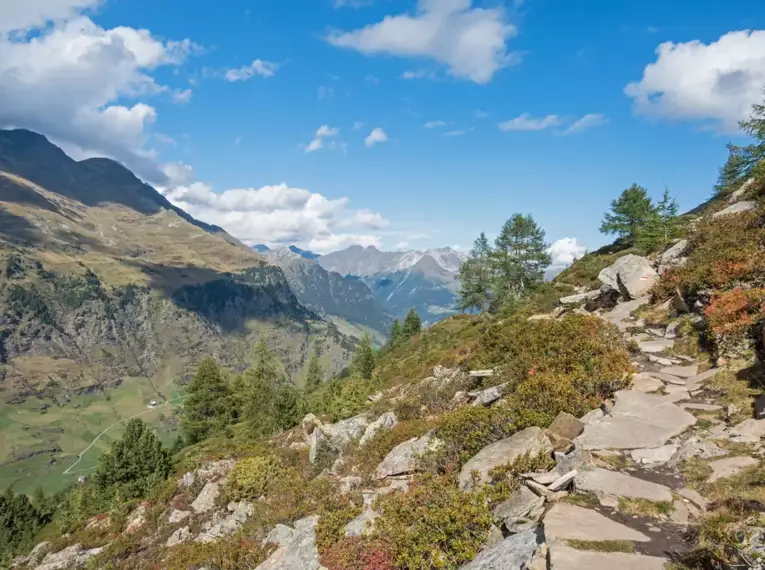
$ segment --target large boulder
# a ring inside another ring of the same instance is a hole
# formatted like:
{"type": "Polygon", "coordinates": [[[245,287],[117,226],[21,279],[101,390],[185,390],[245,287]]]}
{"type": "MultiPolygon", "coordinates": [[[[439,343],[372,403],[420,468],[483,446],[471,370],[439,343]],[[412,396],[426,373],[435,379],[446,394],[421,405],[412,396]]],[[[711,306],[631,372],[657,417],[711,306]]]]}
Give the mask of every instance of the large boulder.
{"type": "Polygon", "coordinates": [[[101,553],[104,549],[104,547],[95,548],[87,550],[83,548],[81,544],[75,544],[55,553],[51,553],[47,554],[40,565],[36,567],[36,570],[63,570],[67,568],[78,567],[83,567],[89,559],[101,553]]]}
{"type": "Polygon", "coordinates": [[[606,290],[617,290],[627,299],[635,300],[647,294],[659,277],[648,259],[630,253],[620,258],[610,266],[602,270],[598,277],[606,290]]]}
{"type": "Polygon", "coordinates": [[[413,438],[395,447],[378,466],[374,473],[374,479],[383,479],[387,477],[412,473],[418,469],[419,463],[422,455],[429,451],[435,450],[443,443],[430,433],[421,437],[413,438]]]}
{"type": "Polygon", "coordinates": [[[363,436],[369,424],[369,422],[365,416],[360,415],[333,424],[319,425],[315,427],[310,436],[309,441],[309,460],[311,464],[315,463],[320,453],[324,452],[337,453],[341,453],[347,445],[363,436]]]}
{"type": "Polygon", "coordinates": [[[276,544],[277,548],[266,561],[257,566],[256,570],[319,570],[323,568],[319,561],[319,555],[315,542],[315,528],[320,517],[315,515],[300,520],[295,523],[294,529],[283,525],[277,525],[265,539],[263,544],[276,544]]]}
{"type": "Polygon", "coordinates": [[[489,473],[493,468],[513,462],[525,454],[532,456],[543,454],[552,454],[553,446],[549,438],[541,428],[534,426],[525,429],[508,438],[493,443],[481,450],[464,465],[459,475],[458,481],[460,490],[469,491],[473,489],[476,483],[481,486],[489,481],[489,473]],[[473,472],[477,472],[478,476],[474,483],[473,472]]]}
{"type": "Polygon", "coordinates": [[[663,570],[668,562],[665,558],[618,552],[603,552],[580,550],[567,546],[561,541],[554,541],[550,546],[550,570],[663,570]]]}
{"type": "Polygon", "coordinates": [[[213,509],[220,494],[220,482],[210,482],[205,485],[191,505],[191,508],[198,514],[205,513],[213,509]]]}
{"type": "Polygon", "coordinates": [[[559,303],[564,306],[570,306],[579,305],[597,299],[602,292],[598,290],[594,290],[569,296],[565,297],[559,299],[559,303]]]}
{"type": "Polygon", "coordinates": [[[242,526],[253,513],[254,508],[252,503],[243,501],[241,502],[232,502],[227,506],[228,514],[215,513],[212,519],[203,525],[204,530],[195,540],[196,542],[207,543],[214,542],[223,537],[234,533],[242,526]]]}
{"type": "Polygon", "coordinates": [[[723,216],[732,215],[743,213],[755,209],[757,206],[757,202],[751,201],[740,201],[732,204],[728,206],[722,210],[713,214],[713,218],[718,218],[723,216]]]}
{"type": "Polygon", "coordinates": [[[363,435],[359,441],[359,445],[363,445],[369,441],[380,431],[393,428],[398,422],[396,415],[392,410],[384,413],[376,420],[367,426],[363,435]]]}
{"type": "Polygon", "coordinates": [[[509,537],[480,553],[469,563],[461,567],[461,570],[527,570],[541,539],[540,535],[534,530],[527,530],[509,537]]]}
{"type": "Polygon", "coordinates": [[[684,265],[687,261],[687,257],[683,257],[689,245],[689,241],[686,239],[681,239],[662,254],[659,263],[659,275],[663,274],[668,268],[684,265]]]}

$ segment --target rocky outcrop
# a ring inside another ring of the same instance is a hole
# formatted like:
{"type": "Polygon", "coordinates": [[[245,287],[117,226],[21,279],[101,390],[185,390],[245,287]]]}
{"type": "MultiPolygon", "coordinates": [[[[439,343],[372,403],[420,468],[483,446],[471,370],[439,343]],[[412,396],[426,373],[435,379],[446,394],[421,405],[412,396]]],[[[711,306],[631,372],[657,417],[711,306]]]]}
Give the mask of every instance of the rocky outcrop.
{"type": "Polygon", "coordinates": [[[430,433],[423,436],[413,438],[395,447],[378,466],[373,475],[375,479],[382,479],[389,477],[413,473],[417,471],[421,457],[427,452],[436,450],[443,443],[430,433]]]}
{"type": "Polygon", "coordinates": [[[205,485],[191,505],[194,512],[198,514],[205,513],[213,509],[220,494],[220,483],[216,481],[208,483],[205,485]]]}
{"type": "Polygon", "coordinates": [[[374,437],[378,432],[393,428],[398,422],[395,412],[389,411],[384,413],[375,421],[368,425],[364,433],[359,441],[359,445],[364,445],[374,437]]]}
{"type": "MultiPolygon", "coordinates": [[[[494,508],[493,515],[496,521],[501,521],[508,531],[516,531],[520,525],[525,525],[529,523],[533,523],[539,519],[544,511],[544,505],[545,501],[544,497],[539,496],[530,490],[525,486],[521,486],[509,499],[500,503],[494,508]]],[[[532,528],[537,525],[531,524],[532,528]]]]}
{"type": "Polygon", "coordinates": [[[648,259],[633,254],[629,254],[620,258],[610,266],[602,270],[598,277],[606,290],[615,290],[620,292],[627,300],[640,298],[649,292],[658,278],[657,273],[648,259]]]}
{"type": "Polygon", "coordinates": [[[461,570],[524,570],[528,568],[537,549],[542,540],[541,536],[534,530],[528,530],[509,537],[480,553],[469,563],[461,567],[461,570]]]}
{"type": "Polygon", "coordinates": [[[166,542],[166,547],[170,547],[175,546],[184,542],[191,539],[193,535],[189,527],[187,526],[178,529],[170,536],[166,542]]]}
{"type": "Polygon", "coordinates": [[[463,491],[471,491],[476,485],[481,486],[489,481],[489,473],[493,468],[510,463],[514,461],[525,454],[532,456],[552,453],[553,447],[548,437],[540,427],[529,427],[508,438],[493,443],[481,450],[464,465],[458,477],[459,488],[463,491]],[[478,474],[474,482],[474,472],[478,474]]]}
{"type": "Polygon", "coordinates": [[[468,399],[472,400],[471,405],[476,406],[489,406],[501,399],[504,395],[508,385],[506,382],[505,383],[482,390],[467,392],[468,399]]]}
{"type": "Polygon", "coordinates": [[[589,541],[614,541],[618,540],[638,542],[649,542],[650,538],[646,535],[625,525],[612,520],[596,511],[565,503],[556,503],[546,514],[544,520],[546,538],[549,540],[558,539],[589,541]]]}
{"type": "Polygon", "coordinates": [[[127,518],[124,530],[124,533],[128,535],[136,533],[145,525],[148,503],[141,503],[127,518]]]}
{"type": "Polygon", "coordinates": [[[316,426],[309,438],[309,460],[313,465],[321,453],[339,454],[353,441],[357,440],[363,436],[367,427],[369,422],[365,416],[361,415],[332,424],[325,424],[316,426]]]}
{"type": "Polygon", "coordinates": [[[592,468],[576,474],[575,483],[575,489],[593,493],[600,496],[624,497],[654,501],[661,501],[672,502],[672,496],[670,490],[665,486],[640,479],[621,473],[600,468],[592,468]]]}
{"type": "Polygon", "coordinates": [[[732,215],[738,214],[753,210],[757,207],[757,202],[751,201],[740,201],[732,204],[728,206],[722,210],[713,214],[713,218],[718,218],[723,216],[732,215]]]}
{"type": "Polygon", "coordinates": [[[256,570],[319,570],[323,568],[319,561],[319,555],[315,543],[315,528],[319,520],[320,516],[311,516],[300,520],[295,523],[294,529],[283,525],[277,525],[265,539],[264,544],[276,544],[277,548],[266,561],[257,566],[256,570]]]}
{"type": "Polygon", "coordinates": [[[75,544],[55,553],[51,553],[46,555],[42,562],[35,570],[63,570],[69,568],[79,568],[84,567],[88,560],[99,554],[103,551],[103,547],[89,549],[85,549],[79,544],[75,544]]]}
{"type": "Polygon", "coordinates": [[[215,513],[212,520],[204,524],[204,531],[194,540],[197,542],[207,543],[214,542],[223,537],[234,533],[242,526],[253,513],[253,507],[252,503],[243,501],[238,503],[234,502],[228,504],[227,510],[230,514],[215,513]]]}
{"type": "Polygon", "coordinates": [[[598,290],[590,291],[569,296],[565,297],[559,299],[559,303],[564,306],[571,306],[580,305],[589,301],[597,299],[602,292],[598,290]]]}
{"type": "Polygon", "coordinates": [[[557,542],[550,545],[550,570],[659,570],[664,570],[667,560],[664,558],[617,552],[599,552],[579,550],[566,546],[562,543],[557,542]]]}
{"type": "Polygon", "coordinates": [[[687,260],[687,258],[683,256],[688,248],[690,242],[686,239],[681,239],[671,247],[664,252],[661,257],[659,263],[659,275],[663,274],[669,268],[683,265],[687,260]]]}

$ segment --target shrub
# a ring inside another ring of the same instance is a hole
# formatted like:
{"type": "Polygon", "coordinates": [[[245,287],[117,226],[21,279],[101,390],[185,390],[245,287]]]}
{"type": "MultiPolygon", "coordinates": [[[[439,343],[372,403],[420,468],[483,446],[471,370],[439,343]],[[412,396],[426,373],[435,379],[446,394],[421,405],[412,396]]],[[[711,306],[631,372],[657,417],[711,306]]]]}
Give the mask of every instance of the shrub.
{"type": "Polygon", "coordinates": [[[464,407],[443,416],[440,425],[436,433],[437,437],[443,441],[444,445],[438,453],[443,464],[442,469],[448,471],[459,467],[484,447],[489,444],[512,435],[519,430],[510,409],[500,404],[490,408],[478,407],[464,407]]]}
{"type": "Polygon", "coordinates": [[[264,561],[273,547],[265,548],[261,546],[260,541],[240,537],[233,540],[213,543],[185,543],[169,549],[161,567],[179,569],[208,567],[217,568],[221,570],[239,570],[243,568],[254,568],[264,561]]]}
{"type": "Polygon", "coordinates": [[[748,331],[765,316],[765,289],[760,288],[754,289],[743,289],[737,288],[733,290],[715,294],[705,312],[711,332],[715,335],[737,335],[748,331]]]}
{"type": "Polygon", "coordinates": [[[365,537],[344,537],[328,549],[320,558],[322,565],[331,570],[395,570],[389,545],[381,541],[365,537]]]}
{"type": "Polygon", "coordinates": [[[555,467],[555,462],[548,453],[543,453],[533,456],[527,453],[519,457],[513,462],[498,466],[489,471],[490,484],[483,489],[490,504],[494,505],[510,498],[513,492],[519,489],[521,484],[518,476],[525,473],[548,471],[555,467]]]}
{"type": "Polygon", "coordinates": [[[378,431],[371,440],[351,451],[346,453],[348,460],[344,463],[355,466],[361,473],[369,473],[377,466],[394,447],[412,438],[421,436],[433,426],[422,420],[405,420],[400,422],[392,428],[378,431]]]}
{"type": "Polygon", "coordinates": [[[487,537],[492,521],[492,516],[482,494],[462,493],[457,489],[452,480],[444,477],[432,477],[426,476],[414,484],[408,493],[393,493],[378,499],[378,505],[383,514],[376,520],[374,537],[390,545],[395,567],[402,570],[419,570],[424,568],[443,569],[452,569],[472,560],[487,537]]]}
{"type": "Polygon", "coordinates": [[[341,541],[344,536],[344,527],[353,519],[361,513],[361,507],[352,504],[346,501],[340,508],[321,517],[316,527],[316,544],[317,548],[320,553],[325,552],[337,543],[341,541]]]}
{"type": "Polygon", "coordinates": [[[268,494],[276,486],[295,475],[290,469],[284,466],[280,459],[274,456],[267,455],[245,458],[238,462],[229,475],[231,496],[239,500],[246,498],[255,499],[268,494]]]}
{"type": "Polygon", "coordinates": [[[612,382],[601,381],[592,386],[588,386],[583,389],[578,387],[569,376],[548,372],[542,372],[533,374],[518,384],[508,399],[512,408],[516,410],[516,422],[522,419],[524,424],[529,425],[548,426],[560,412],[566,412],[578,417],[595,408],[600,404],[603,395],[612,393],[619,389],[627,387],[628,381],[612,382]]]}

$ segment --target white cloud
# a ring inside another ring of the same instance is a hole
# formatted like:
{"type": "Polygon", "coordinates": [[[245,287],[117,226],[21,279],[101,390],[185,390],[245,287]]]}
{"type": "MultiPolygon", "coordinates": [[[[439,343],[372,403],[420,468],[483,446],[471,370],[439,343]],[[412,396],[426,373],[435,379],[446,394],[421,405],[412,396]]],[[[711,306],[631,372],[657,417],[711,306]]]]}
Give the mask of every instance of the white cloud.
{"type": "Polygon", "coordinates": [[[557,266],[570,265],[574,260],[579,258],[585,254],[587,250],[586,247],[578,243],[576,238],[562,238],[552,244],[549,251],[553,259],[553,266],[557,266]]]}
{"type": "Polygon", "coordinates": [[[500,130],[507,131],[536,131],[551,128],[560,125],[562,122],[561,118],[556,115],[552,114],[542,118],[534,118],[528,113],[524,113],[510,120],[499,124],[500,130]]]}
{"type": "Polygon", "coordinates": [[[357,8],[371,5],[373,2],[373,0],[334,0],[334,8],[342,8],[346,7],[357,8]]]}
{"type": "Polygon", "coordinates": [[[460,136],[464,135],[475,130],[472,128],[467,128],[463,129],[459,129],[453,130],[443,133],[443,136],[453,137],[460,136]]]}
{"type": "Polygon", "coordinates": [[[402,73],[401,78],[407,80],[426,78],[432,80],[436,80],[436,75],[434,72],[427,70],[408,70],[402,73]]]}
{"type": "Polygon", "coordinates": [[[387,226],[389,222],[379,214],[364,210],[355,210],[348,208],[348,198],[331,199],[304,189],[290,187],[286,184],[256,188],[232,189],[216,194],[208,185],[196,182],[188,185],[160,189],[171,202],[200,220],[223,227],[228,232],[249,245],[258,243],[281,244],[301,244],[315,251],[322,253],[353,244],[380,246],[380,237],[369,232],[387,226]]]}
{"type": "Polygon", "coordinates": [[[357,121],[353,123],[353,130],[359,130],[364,127],[365,122],[357,121]]]}
{"type": "Polygon", "coordinates": [[[501,8],[473,8],[471,0],[419,0],[415,15],[405,14],[385,17],[381,22],[350,32],[331,32],[326,39],[335,46],[354,49],[366,55],[386,54],[411,58],[430,58],[446,66],[452,76],[486,84],[500,68],[520,60],[519,55],[507,53],[506,41],[517,34],[517,28],[508,22],[506,12],[501,8]]]}
{"type": "Polygon", "coordinates": [[[575,134],[594,127],[605,124],[610,120],[603,114],[586,114],[566,128],[561,134],[575,134]]]}
{"type": "Polygon", "coordinates": [[[149,31],[125,27],[101,28],[86,17],[79,15],[78,10],[99,5],[96,1],[56,0],[26,0],[22,2],[1,2],[0,15],[0,127],[24,127],[43,133],[75,157],[106,156],[118,160],[149,182],[164,183],[167,179],[156,160],[154,151],[146,147],[157,116],[154,107],[139,99],[166,93],[176,98],[179,92],[157,82],[152,75],[159,67],[180,65],[188,55],[199,48],[189,40],[165,41],[155,38],[149,31]]]}
{"type": "Polygon", "coordinates": [[[382,143],[388,141],[388,136],[383,129],[379,128],[375,128],[365,139],[365,143],[368,148],[378,143],[382,143]]]}
{"type": "Polygon", "coordinates": [[[255,76],[268,77],[273,77],[279,66],[275,63],[259,59],[255,59],[250,65],[234,69],[228,69],[224,75],[225,79],[231,82],[247,81],[255,76]]]}
{"type": "Polygon", "coordinates": [[[642,80],[626,85],[625,94],[633,99],[636,111],[645,115],[676,120],[700,121],[721,130],[736,131],[738,121],[748,117],[752,104],[762,101],[762,87],[765,82],[765,30],[750,31],[731,31],[708,45],[698,40],[682,43],[667,42],[660,44],[656,50],[657,60],[644,68],[642,80]]]}
{"type": "Polygon", "coordinates": [[[187,103],[191,100],[192,96],[192,89],[188,88],[184,90],[177,90],[173,91],[172,95],[173,101],[180,104],[187,103]]]}
{"type": "Polygon", "coordinates": [[[331,127],[327,125],[322,125],[317,131],[314,138],[305,148],[305,152],[308,153],[324,148],[324,139],[334,137],[339,134],[339,129],[331,127]]]}
{"type": "Polygon", "coordinates": [[[425,128],[430,129],[438,128],[443,127],[447,125],[447,123],[441,120],[433,120],[435,121],[430,121],[424,124],[425,128]]]}

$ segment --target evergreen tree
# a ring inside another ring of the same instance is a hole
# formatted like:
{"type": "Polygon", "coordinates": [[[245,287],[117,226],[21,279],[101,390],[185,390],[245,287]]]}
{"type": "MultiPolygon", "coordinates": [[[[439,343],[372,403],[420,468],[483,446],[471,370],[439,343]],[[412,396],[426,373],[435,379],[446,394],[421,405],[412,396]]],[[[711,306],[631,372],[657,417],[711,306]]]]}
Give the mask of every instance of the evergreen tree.
{"type": "Polygon", "coordinates": [[[112,443],[110,450],[101,456],[95,478],[99,487],[106,491],[119,491],[121,498],[136,498],[144,496],[152,487],[166,479],[172,466],[169,454],[153,431],[138,419],[132,419],[128,423],[122,438],[112,443]]]}
{"type": "Polygon", "coordinates": [[[419,334],[422,328],[422,323],[420,318],[414,308],[411,308],[405,318],[401,335],[402,341],[406,342],[419,334]]]}
{"type": "Polygon", "coordinates": [[[370,337],[366,332],[357,346],[351,362],[352,371],[361,378],[369,380],[372,378],[375,366],[375,356],[370,337]]]}
{"type": "Polygon", "coordinates": [[[459,309],[463,311],[474,309],[481,311],[487,309],[491,301],[492,285],[492,250],[486,235],[482,232],[475,242],[467,260],[462,265],[460,269],[460,279],[461,285],[459,305],[459,309]]]}
{"type": "Polygon", "coordinates": [[[495,248],[492,254],[493,262],[493,286],[495,299],[501,302],[510,297],[520,297],[526,294],[528,290],[543,281],[545,269],[552,263],[548,245],[545,241],[545,232],[530,215],[526,216],[516,213],[504,225],[500,234],[495,241],[495,248]]]}
{"type": "Polygon", "coordinates": [[[611,202],[611,211],[606,213],[600,229],[601,233],[609,235],[613,234],[621,238],[626,238],[630,244],[635,244],[639,232],[651,219],[655,212],[653,204],[645,188],[634,183],[630,188],[624,190],[620,196],[611,202]]]}
{"type": "Polygon", "coordinates": [[[306,380],[306,391],[310,392],[314,391],[320,387],[324,376],[319,360],[318,355],[314,354],[311,359],[309,365],[306,380]]]}
{"type": "Polygon", "coordinates": [[[293,427],[299,423],[303,416],[303,402],[299,391],[289,382],[276,388],[274,396],[274,416],[276,428],[281,431],[289,429],[293,427]]]}
{"type": "Polygon", "coordinates": [[[402,339],[402,331],[400,323],[397,318],[393,323],[389,336],[387,344],[388,348],[391,349],[395,348],[401,343],[402,339]]]}
{"type": "Polygon", "coordinates": [[[681,230],[678,215],[678,206],[676,200],[670,196],[668,189],[665,189],[661,200],[656,206],[653,213],[642,228],[637,231],[637,245],[648,252],[664,250],[672,240],[680,236],[681,230]]]}
{"type": "Polygon", "coordinates": [[[187,388],[187,396],[184,403],[184,413],[182,418],[181,427],[187,442],[191,444],[201,441],[210,435],[214,431],[220,430],[233,421],[235,412],[231,391],[214,359],[208,358],[200,362],[195,374],[187,388]]]}
{"type": "Polygon", "coordinates": [[[13,555],[30,548],[37,533],[43,525],[49,521],[49,516],[42,513],[31,503],[27,496],[23,494],[16,495],[9,486],[0,497],[0,565],[9,562],[13,555]]]}
{"type": "Polygon", "coordinates": [[[733,147],[739,156],[741,179],[752,176],[758,179],[765,177],[765,104],[754,104],[750,113],[749,119],[739,123],[740,128],[748,135],[754,139],[754,143],[741,147],[733,147]]]}
{"type": "Polygon", "coordinates": [[[277,417],[277,402],[279,389],[286,384],[282,365],[268,348],[263,338],[254,346],[250,368],[242,375],[242,380],[245,397],[243,415],[250,431],[255,437],[269,437],[279,431],[280,423],[277,417]]]}
{"type": "Polygon", "coordinates": [[[745,177],[745,172],[747,169],[747,161],[741,152],[741,148],[729,143],[727,146],[729,155],[724,165],[720,169],[715,189],[716,194],[721,195],[727,194],[736,186],[743,182],[745,177]]]}

